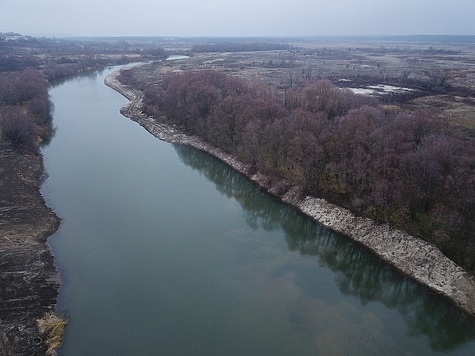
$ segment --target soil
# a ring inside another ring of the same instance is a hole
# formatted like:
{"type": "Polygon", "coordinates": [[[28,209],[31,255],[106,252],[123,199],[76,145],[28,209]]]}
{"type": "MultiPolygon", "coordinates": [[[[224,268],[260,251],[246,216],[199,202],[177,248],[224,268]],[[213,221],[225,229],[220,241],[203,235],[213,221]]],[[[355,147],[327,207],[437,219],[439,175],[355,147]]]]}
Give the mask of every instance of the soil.
{"type": "Polygon", "coordinates": [[[59,225],[59,219],[46,205],[39,191],[43,169],[41,155],[20,152],[7,145],[0,145],[0,310],[0,355],[45,355],[48,351],[48,336],[39,331],[37,321],[53,314],[58,294],[59,280],[51,252],[46,242],[47,237],[54,233],[59,225]]]}

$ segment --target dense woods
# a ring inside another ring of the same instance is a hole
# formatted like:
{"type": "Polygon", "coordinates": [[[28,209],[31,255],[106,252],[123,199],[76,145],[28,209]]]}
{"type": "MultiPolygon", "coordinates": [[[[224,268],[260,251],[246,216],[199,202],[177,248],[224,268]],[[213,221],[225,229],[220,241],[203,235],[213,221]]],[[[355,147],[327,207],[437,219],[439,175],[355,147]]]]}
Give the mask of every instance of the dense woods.
{"type": "Polygon", "coordinates": [[[51,113],[51,103],[49,99],[48,90],[49,85],[44,74],[37,70],[29,68],[19,72],[8,72],[0,73],[0,142],[5,142],[9,143],[18,149],[34,152],[38,151],[38,146],[41,140],[48,138],[50,133],[51,113]]]}
{"type": "MultiPolygon", "coordinates": [[[[330,81],[319,81],[288,90],[283,102],[261,88],[248,84],[237,78],[214,71],[202,71],[168,75],[159,84],[145,87],[144,109],[148,114],[176,126],[190,134],[196,135],[251,165],[257,170],[286,185],[301,185],[307,194],[325,198],[358,214],[388,223],[434,243],[448,256],[469,270],[475,270],[475,239],[474,235],[475,197],[475,146],[473,141],[452,136],[445,122],[430,116],[422,111],[410,112],[387,111],[374,99],[337,88],[330,81]]],[[[121,80],[130,82],[131,76],[125,72],[121,80]]]]}

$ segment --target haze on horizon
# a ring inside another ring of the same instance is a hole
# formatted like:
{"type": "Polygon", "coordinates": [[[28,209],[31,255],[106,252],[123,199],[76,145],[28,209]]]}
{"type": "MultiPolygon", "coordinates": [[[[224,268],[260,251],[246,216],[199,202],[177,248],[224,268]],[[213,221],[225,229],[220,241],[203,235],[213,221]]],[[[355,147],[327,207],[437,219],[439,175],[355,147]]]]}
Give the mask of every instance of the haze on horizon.
{"type": "Polygon", "coordinates": [[[16,32],[27,35],[40,36],[180,36],[187,37],[210,36],[236,37],[249,36],[312,36],[367,35],[475,35],[475,22],[472,17],[475,12],[475,0],[294,0],[290,1],[274,0],[233,0],[229,1],[215,0],[176,0],[172,1],[140,0],[129,2],[120,2],[109,0],[0,0],[0,32],[16,32]]]}

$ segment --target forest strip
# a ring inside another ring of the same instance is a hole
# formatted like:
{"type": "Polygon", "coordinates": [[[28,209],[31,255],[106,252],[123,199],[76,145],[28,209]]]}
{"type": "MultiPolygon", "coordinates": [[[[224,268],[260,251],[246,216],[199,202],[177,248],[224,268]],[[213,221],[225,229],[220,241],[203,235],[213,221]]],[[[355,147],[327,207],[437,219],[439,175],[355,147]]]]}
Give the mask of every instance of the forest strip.
{"type": "Polygon", "coordinates": [[[373,251],[378,257],[417,282],[425,286],[431,291],[448,299],[461,309],[470,315],[475,316],[475,280],[469,273],[449,259],[430,243],[399,230],[391,228],[388,224],[378,224],[370,219],[357,217],[347,210],[310,196],[301,197],[302,188],[298,186],[290,186],[282,182],[274,183],[267,177],[262,174],[253,172],[250,166],[239,161],[234,157],[194,136],[186,135],[170,125],[157,122],[155,118],[145,115],[142,111],[143,101],[143,93],[121,84],[118,79],[119,72],[115,72],[106,78],[105,83],[132,101],[120,110],[123,115],[137,122],[155,136],[160,139],[168,142],[188,145],[206,152],[220,159],[233,168],[247,176],[265,190],[289,204],[295,207],[318,223],[343,234],[373,251]]]}

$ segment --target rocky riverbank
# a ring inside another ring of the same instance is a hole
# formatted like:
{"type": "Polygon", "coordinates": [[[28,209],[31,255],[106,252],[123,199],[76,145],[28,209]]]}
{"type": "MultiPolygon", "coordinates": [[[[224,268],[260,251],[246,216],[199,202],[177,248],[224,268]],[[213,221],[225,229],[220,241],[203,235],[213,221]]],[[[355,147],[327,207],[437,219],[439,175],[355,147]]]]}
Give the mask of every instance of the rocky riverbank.
{"type": "Polygon", "coordinates": [[[344,234],[373,251],[377,256],[417,282],[425,286],[434,292],[448,299],[461,309],[470,315],[475,316],[475,278],[440,252],[436,247],[419,238],[411,236],[402,231],[394,229],[386,224],[377,224],[371,220],[355,216],[349,211],[329,203],[325,200],[303,195],[300,188],[295,186],[290,186],[283,182],[274,183],[262,174],[252,172],[249,166],[238,161],[233,157],[195,137],[185,135],[174,128],[160,123],[144,114],[141,109],[143,95],[140,91],[121,85],[117,78],[119,72],[115,72],[106,78],[105,83],[125,96],[130,102],[120,110],[123,115],[137,122],[155,136],[165,141],[189,145],[207,152],[225,162],[230,166],[249,177],[253,181],[270,193],[278,197],[283,201],[293,206],[322,225],[344,234]]]}
{"type": "Polygon", "coordinates": [[[59,225],[59,219],[46,205],[40,191],[41,178],[43,168],[41,155],[20,152],[7,145],[0,145],[0,355],[54,355],[54,349],[60,345],[64,321],[54,313],[57,300],[59,284],[58,274],[53,262],[53,256],[46,242],[47,237],[54,233],[59,225]]]}

